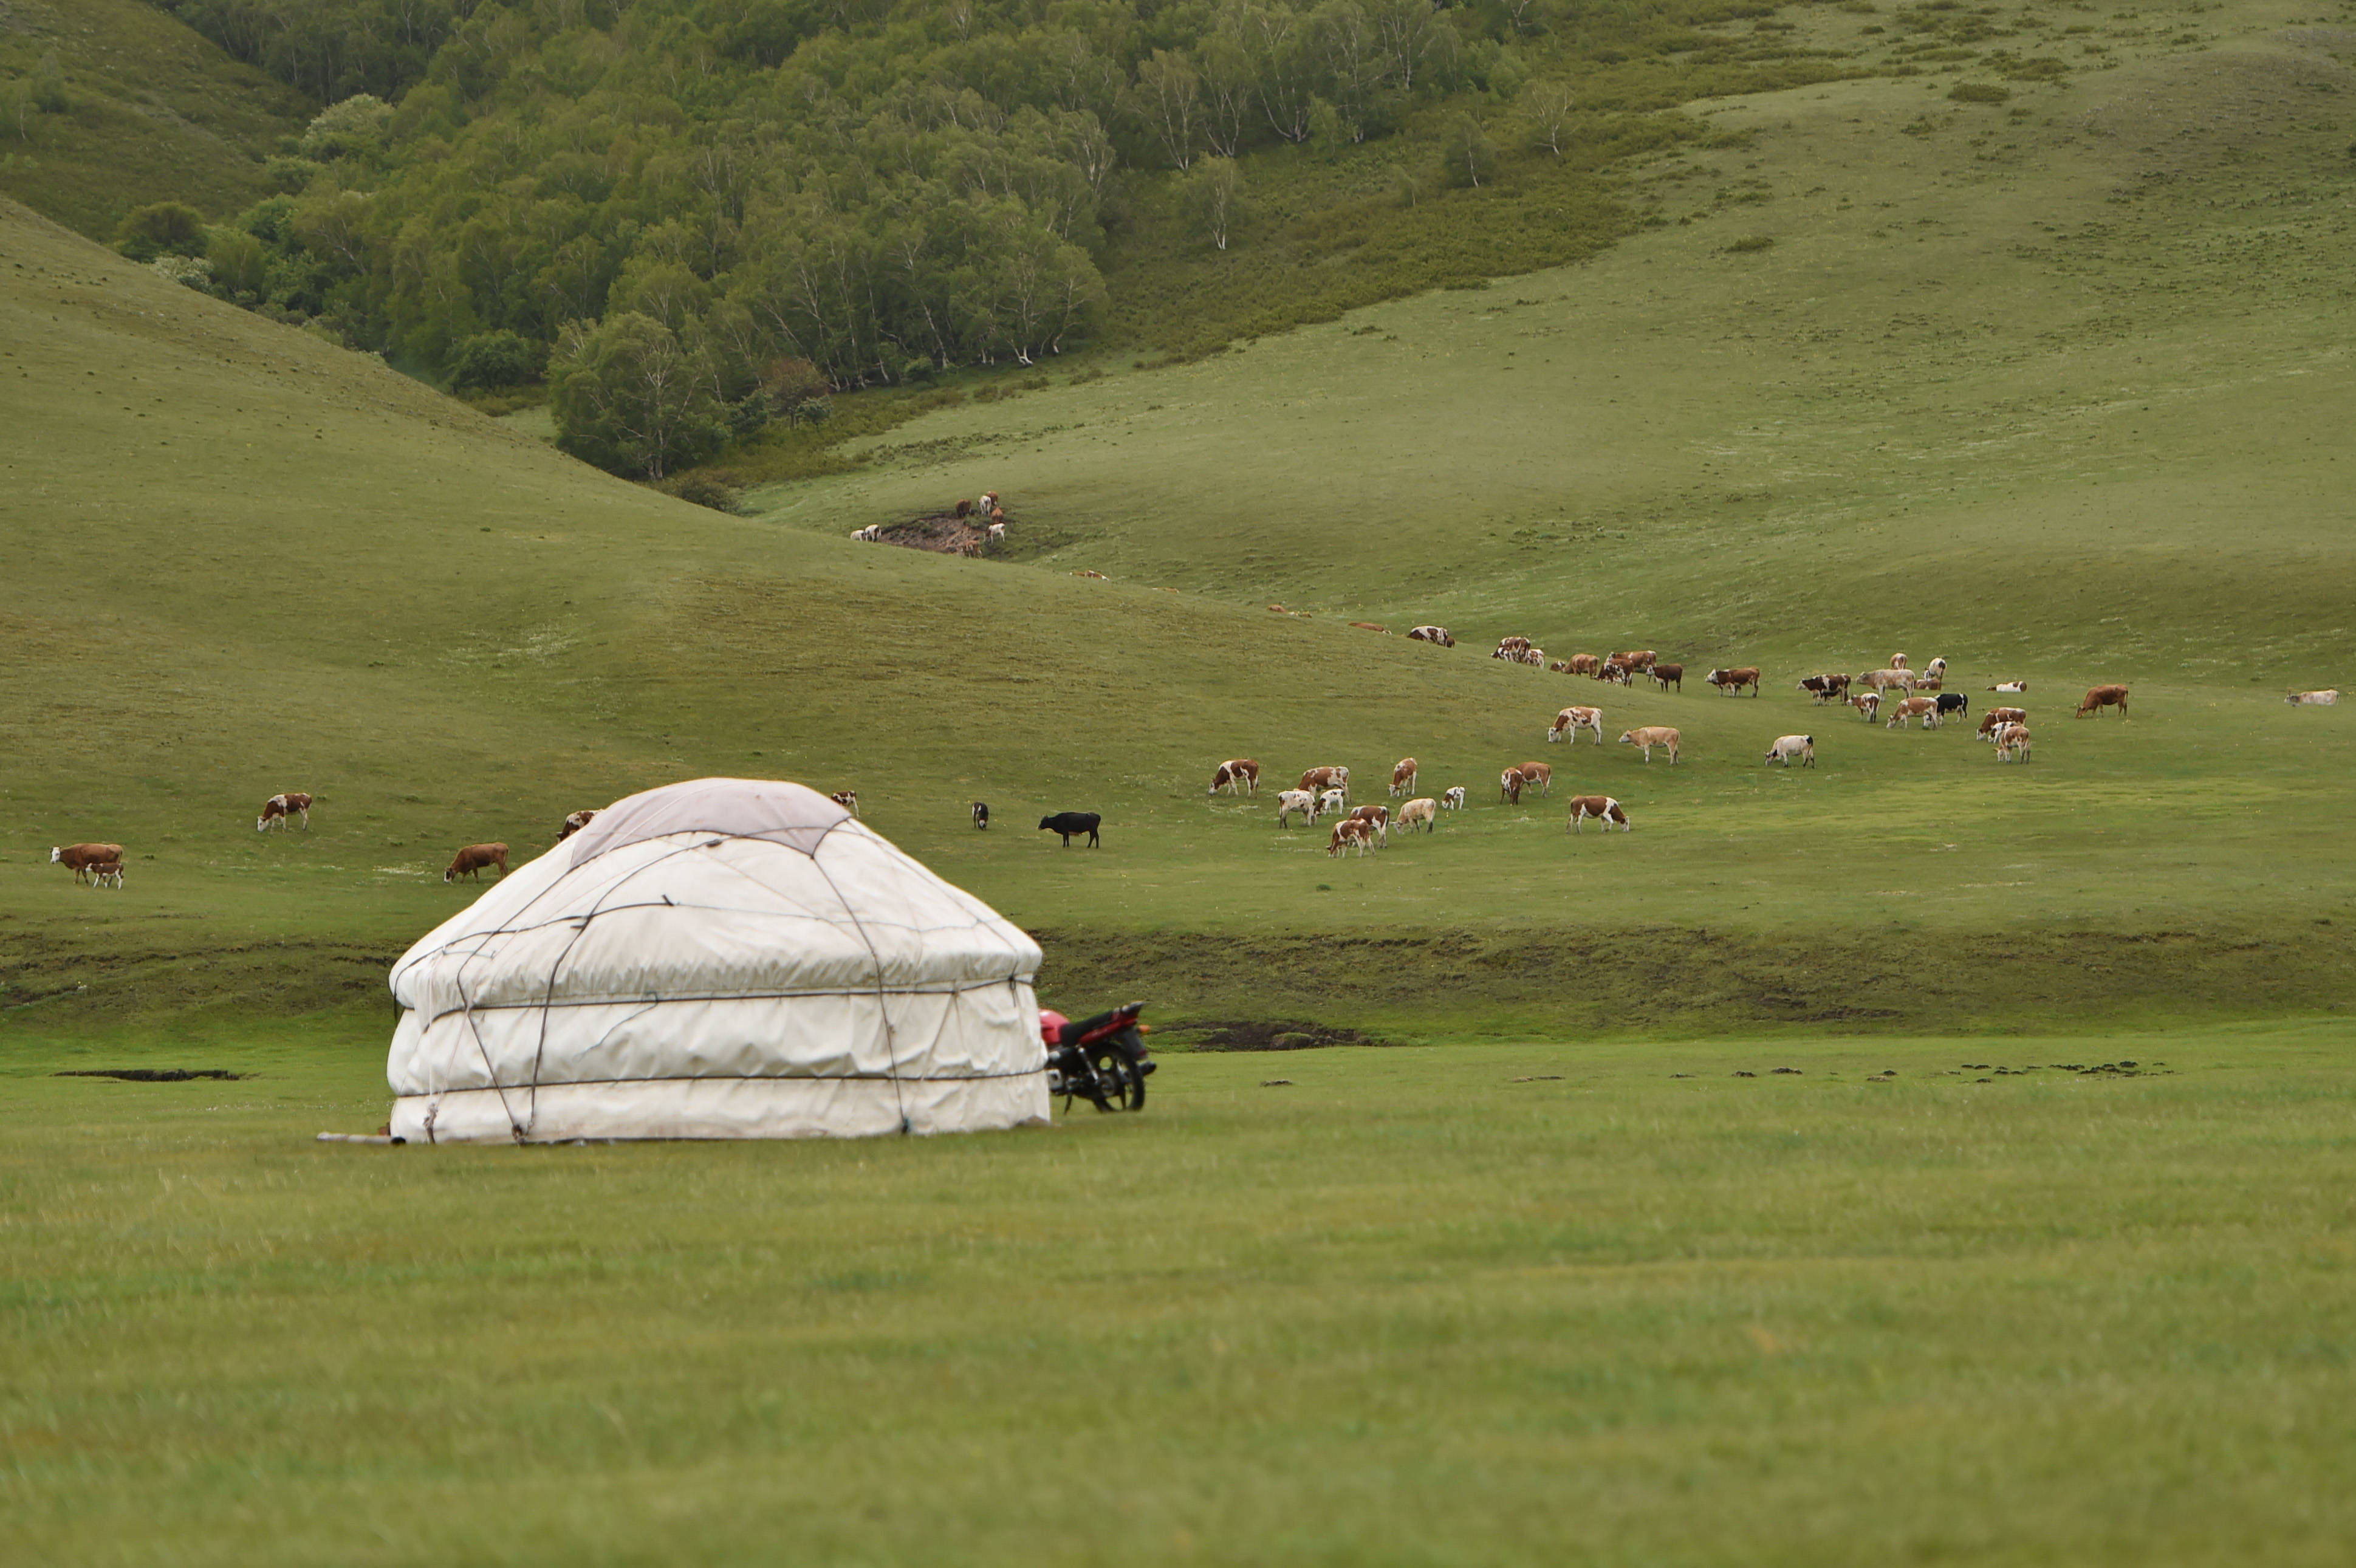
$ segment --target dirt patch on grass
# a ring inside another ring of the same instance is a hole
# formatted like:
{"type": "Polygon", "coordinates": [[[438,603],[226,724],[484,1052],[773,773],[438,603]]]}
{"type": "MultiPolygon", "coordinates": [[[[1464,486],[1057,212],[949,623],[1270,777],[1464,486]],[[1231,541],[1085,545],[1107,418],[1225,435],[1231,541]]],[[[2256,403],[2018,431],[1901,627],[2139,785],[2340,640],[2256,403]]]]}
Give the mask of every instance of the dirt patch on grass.
{"type": "Polygon", "coordinates": [[[1351,1028],[1336,1027],[1302,1021],[1273,1020],[1226,1020],[1174,1026],[1155,1031],[1154,1045],[1165,1042],[1195,1051],[1283,1051],[1345,1046],[1375,1047],[1389,1044],[1351,1028]]]}
{"type": "Polygon", "coordinates": [[[199,1080],[239,1080],[254,1075],[219,1069],[73,1069],[55,1072],[54,1077],[100,1078],[140,1083],[167,1082],[175,1083],[199,1080]]]}
{"type": "Polygon", "coordinates": [[[988,519],[977,515],[962,518],[950,511],[933,512],[904,522],[878,525],[874,542],[947,554],[970,556],[997,553],[988,536],[988,519]]]}

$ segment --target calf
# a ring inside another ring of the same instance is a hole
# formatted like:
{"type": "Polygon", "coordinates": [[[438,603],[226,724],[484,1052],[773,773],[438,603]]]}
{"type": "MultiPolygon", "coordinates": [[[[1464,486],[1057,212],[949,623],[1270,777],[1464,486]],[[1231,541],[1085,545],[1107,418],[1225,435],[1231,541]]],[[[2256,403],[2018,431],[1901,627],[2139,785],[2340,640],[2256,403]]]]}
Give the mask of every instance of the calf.
{"type": "Polygon", "coordinates": [[[846,810],[854,817],[858,817],[860,813],[858,798],[855,791],[847,790],[831,793],[829,799],[846,810]]]}
{"type": "Polygon", "coordinates": [[[1003,542],[1005,536],[1005,525],[1003,521],[991,521],[988,526],[986,533],[986,542],[991,545],[996,545],[1003,542]]]}
{"type": "Polygon", "coordinates": [[[1526,761],[1517,766],[1517,770],[1522,777],[1526,785],[1535,784],[1539,787],[1542,796],[1550,794],[1551,768],[1549,764],[1538,761],[1526,761]]]}
{"type": "Polygon", "coordinates": [[[1390,795],[1395,798],[1411,796],[1418,777],[1419,766],[1416,758],[1410,757],[1402,759],[1395,765],[1390,784],[1390,795]]]}
{"type": "Polygon", "coordinates": [[[879,542],[881,537],[881,525],[869,525],[853,532],[851,536],[855,542],[879,542]]]}
{"type": "Polygon", "coordinates": [[[1248,793],[1256,795],[1259,764],[1256,759],[1237,758],[1222,762],[1215,770],[1208,793],[1215,795],[1224,789],[1238,795],[1248,793]]]}
{"type": "Polygon", "coordinates": [[[1308,769],[1301,777],[1296,787],[1302,789],[1322,790],[1330,788],[1339,789],[1346,797],[1349,771],[1346,767],[1321,767],[1308,769]]]}
{"type": "Polygon", "coordinates": [[[1547,667],[1549,672],[1569,674],[1573,672],[1568,660],[1549,660],[1547,667]]]}
{"type": "Polygon", "coordinates": [[[1413,628],[1406,634],[1409,639],[1425,641],[1440,646],[1453,648],[1455,640],[1448,629],[1442,627],[1427,625],[1413,628]]]}
{"type": "Polygon", "coordinates": [[[1886,722],[1885,727],[1908,727],[1911,721],[1917,717],[1922,717],[1923,729],[1936,726],[1938,713],[1935,699],[1922,696],[1910,696],[1900,701],[1894,706],[1892,718],[1886,722]]]}
{"type": "Polygon", "coordinates": [[[1910,689],[1916,692],[1938,692],[1943,689],[1944,676],[1926,671],[1916,676],[1910,689]]]}
{"type": "Polygon", "coordinates": [[[1099,813],[1088,812],[1064,811],[1043,818],[1039,825],[1039,830],[1058,832],[1064,847],[1067,849],[1073,837],[1085,833],[1088,848],[1099,847],[1098,831],[1101,820],[1099,813]]]}
{"type": "Polygon", "coordinates": [[[2340,693],[2336,688],[2316,691],[2288,693],[2286,702],[2291,705],[2335,705],[2340,693]]]}
{"type": "Polygon", "coordinates": [[[68,846],[53,847],[49,857],[50,863],[64,865],[73,871],[78,882],[87,880],[90,866],[121,861],[123,852],[123,846],[115,843],[85,843],[68,846]]]}
{"type": "Polygon", "coordinates": [[[2014,707],[1997,707],[1985,712],[1979,724],[1978,736],[1986,739],[2007,724],[2020,723],[2025,724],[2027,716],[2026,709],[2014,707]]]}
{"type": "Polygon", "coordinates": [[[1995,734],[1995,746],[1999,760],[2026,762],[2029,759],[2030,750],[2029,732],[2024,724],[2009,723],[2000,727],[1995,734]]]}
{"type": "Polygon", "coordinates": [[[1624,732],[1619,743],[1641,747],[1645,763],[1649,763],[1650,751],[1656,746],[1665,748],[1672,767],[1677,764],[1681,743],[1680,731],[1671,726],[1644,726],[1624,732]]]}
{"type": "Polygon", "coordinates": [[[1279,797],[1280,828],[1289,828],[1289,816],[1296,811],[1301,814],[1308,824],[1312,825],[1320,813],[1318,798],[1313,791],[1301,789],[1282,790],[1279,797]]]}
{"type": "Polygon", "coordinates": [[[466,846],[459,850],[444,874],[444,883],[454,883],[462,875],[478,882],[481,869],[496,866],[502,879],[507,873],[508,845],[502,842],[466,846]]]}
{"type": "Polygon", "coordinates": [[[1804,766],[1814,768],[1815,762],[1812,736],[1794,735],[1777,737],[1762,760],[1762,764],[1779,762],[1788,769],[1795,757],[1800,758],[1804,766]]]}
{"type": "Polygon", "coordinates": [[[985,801],[976,800],[971,803],[971,813],[974,825],[979,830],[987,831],[990,822],[990,808],[985,801]]]}
{"type": "Polygon", "coordinates": [[[1624,832],[1633,830],[1622,807],[1615,799],[1600,795],[1588,795],[1571,798],[1567,828],[1583,835],[1583,822],[1591,819],[1600,820],[1607,834],[1615,823],[1624,832]]]}
{"type": "Polygon", "coordinates": [[[2023,679],[1994,684],[1986,690],[1993,693],[2020,694],[2025,694],[2028,688],[2028,682],[2023,679]]]}
{"type": "Polygon", "coordinates": [[[1467,793],[1464,787],[1459,786],[1451,788],[1442,792],[1441,802],[1443,809],[1454,811],[1463,809],[1466,803],[1467,793]]]}
{"type": "Polygon", "coordinates": [[[1411,832],[1419,823],[1428,833],[1435,830],[1437,804],[1432,798],[1419,798],[1407,801],[1401,808],[1397,821],[1404,832],[1411,832]]]}
{"type": "Polygon", "coordinates": [[[1968,714],[1968,696],[1963,693],[1943,693],[1937,696],[1938,712],[1943,720],[1950,714],[1968,714]]]}
{"type": "Polygon", "coordinates": [[[1588,706],[1566,707],[1558,713],[1547,735],[1548,741],[1561,741],[1568,733],[1571,744],[1576,744],[1576,735],[1582,729],[1592,730],[1597,745],[1604,744],[1601,725],[1602,709],[1588,706]]]}
{"type": "Polygon", "coordinates": [[[91,885],[93,889],[110,886],[119,890],[123,885],[123,867],[121,860],[95,863],[88,868],[91,877],[91,885]]]}
{"type": "Polygon", "coordinates": [[[1509,768],[1502,771],[1500,778],[1501,803],[1518,804],[1525,781],[1518,768],[1509,768]]]}
{"type": "Polygon", "coordinates": [[[1720,689],[1722,694],[1736,695],[1745,685],[1749,686],[1755,697],[1759,694],[1761,670],[1757,666],[1712,670],[1707,678],[1708,683],[1720,689]]]}
{"type": "Polygon", "coordinates": [[[1850,705],[1857,707],[1865,720],[1870,722],[1876,718],[1882,699],[1879,691],[1869,691],[1853,694],[1847,700],[1850,705]]]}
{"type": "Polygon", "coordinates": [[[299,815],[305,832],[308,826],[308,811],[315,798],[307,793],[296,791],[274,795],[265,801],[256,823],[257,832],[263,831],[273,822],[278,822],[283,830],[289,817],[299,815]]]}
{"type": "Polygon", "coordinates": [[[2123,683],[2092,687],[2086,693],[2073,716],[2082,718],[2091,713],[2099,719],[2103,709],[2115,705],[2124,720],[2127,715],[2129,688],[2123,683]]]}
{"type": "Polygon", "coordinates": [[[1320,814],[1341,811],[1346,808],[1347,802],[1346,791],[1337,789],[1330,789],[1323,791],[1320,797],[1320,814]]]}
{"type": "Polygon", "coordinates": [[[1659,689],[1665,692],[1674,686],[1681,694],[1682,687],[1682,664],[1677,662],[1665,662],[1654,665],[1647,672],[1659,689]]]}
{"type": "Polygon", "coordinates": [[[1338,857],[1346,846],[1355,843],[1362,858],[1375,838],[1373,825],[1364,820],[1353,817],[1336,822],[1333,827],[1327,853],[1330,857],[1338,857]]]}
{"type": "Polygon", "coordinates": [[[561,843],[585,828],[599,814],[597,809],[584,809],[570,812],[563,821],[557,842],[561,843]]]}

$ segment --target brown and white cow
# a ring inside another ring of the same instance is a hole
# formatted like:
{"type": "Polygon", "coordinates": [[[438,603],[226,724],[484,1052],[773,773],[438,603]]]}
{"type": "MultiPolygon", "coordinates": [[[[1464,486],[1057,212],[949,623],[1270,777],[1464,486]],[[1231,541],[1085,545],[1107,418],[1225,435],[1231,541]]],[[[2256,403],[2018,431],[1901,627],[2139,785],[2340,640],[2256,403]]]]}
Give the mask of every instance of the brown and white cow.
{"type": "Polygon", "coordinates": [[[1395,765],[1391,778],[1389,792],[1393,798],[1411,796],[1418,777],[1419,766],[1416,758],[1410,757],[1402,759],[1395,765]]]}
{"type": "Polygon", "coordinates": [[[308,826],[308,811],[315,799],[309,793],[291,791],[274,795],[265,801],[256,823],[257,832],[265,830],[274,821],[283,830],[288,818],[299,815],[305,832],[308,826]]]}
{"type": "Polygon", "coordinates": [[[115,843],[87,843],[65,846],[53,846],[49,863],[64,865],[73,871],[78,882],[87,880],[91,866],[121,861],[123,852],[123,846],[115,843]]]}
{"type": "Polygon", "coordinates": [[[1520,656],[1527,651],[1531,645],[1530,639],[1526,637],[1511,636],[1501,639],[1492,656],[1495,659],[1519,662],[1520,656]]]}
{"type": "Polygon", "coordinates": [[[584,829],[599,813],[599,809],[584,809],[569,813],[564,820],[557,842],[561,843],[584,829]]]}
{"type": "Polygon", "coordinates": [[[2028,716],[2025,708],[2012,707],[1997,707],[1984,711],[1978,729],[1980,738],[1987,738],[2008,724],[2025,724],[2028,716]]]}
{"type": "Polygon", "coordinates": [[[1444,790],[1441,799],[1442,809],[1456,811],[1465,809],[1467,799],[1467,791],[1464,786],[1455,786],[1444,790]]]}
{"type": "Polygon", "coordinates": [[[1722,694],[1736,695],[1746,685],[1751,688],[1755,698],[1759,693],[1761,671],[1758,667],[1740,667],[1729,669],[1713,669],[1707,678],[1708,683],[1719,689],[1722,694]]]}
{"type": "Polygon", "coordinates": [[[1509,804],[1518,804],[1525,783],[1522,774],[1517,768],[1509,767],[1501,772],[1500,779],[1501,801],[1509,804]]]}
{"type": "Polygon", "coordinates": [[[2026,762],[2030,759],[2030,733],[2024,724],[2008,723],[1995,733],[1995,747],[1999,760],[2026,762]]]}
{"type": "Polygon", "coordinates": [[[1618,743],[1641,747],[1644,762],[1649,763],[1650,751],[1656,746],[1665,748],[1671,766],[1677,764],[1681,744],[1680,730],[1670,726],[1642,726],[1623,733],[1618,743]]]}
{"type": "Polygon", "coordinates": [[[1347,806],[1346,791],[1334,787],[1322,791],[1319,797],[1320,814],[1328,814],[1343,811],[1347,806]]]}
{"type": "Polygon", "coordinates": [[[1796,757],[1804,767],[1814,768],[1815,762],[1812,736],[1794,735],[1777,737],[1762,760],[1762,765],[1780,761],[1788,770],[1796,757]]]}
{"type": "Polygon", "coordinates": [[[1643,673],[1650,671],[1657,661],[1657,653],[1650,649],[1620,652],[1611,656],[1613,660],[1622,664],[1634,673],[1643,673]]]}
{"type": "Polygon", "coordinates": [[[1876,719],[1882,698],[1878,691],[1869,691],[1853,693],[1847,699],[1848,704],[1858,708],[1865,720],[1870,722],[1876,719]]]}
{"type": "Polygon", "coordinates": [[[1377,803],[1359,806],[1349,812],[1353,818],[1372,824],[1381,843],[1387,847],[1390,813],[1387,805],[1377,803]]]}
{"type": "Polygon", "coordinates": [[[1280,828],[1289,828],[1289,816],[1295,811],[1300,812],[1307,824],[1312,826],[1320,813],[1318,797],[1314,791],[1303,789],[1281,790],[1278,798],[1280,808],[1280,828]]]}
{"type": "Polygon", "coordinates": [[[2289,693],[2286,701],[2291,705],[2336,705],[2340,693],[2337,688],[2313,691],[2289,693]]]}
{"type": "Polygon", "coordinates": [[[95,863],[88,868],[92,889],[110,886],[119,890],[123,886],[123,866],[120,860],[95,863]]]}
{"type": "Polygon", "coordinates": [[[1602,720],[1603,709],[1590,706],[1572,706],[1562,709],[1556,717],[1547,737],[1549,742],[1562,741],[1568,733],[1570,743],[1576,745],[1576,735],[1582,729],[1592,730],[1598,746],[1603,744],[1602,720]]]}
{"type": "Polygon", "coordinates": [[[1986,689],[1990,692],[2001,693],[2026,694],[2029,683],[2025,679],[1997,683],[1986,689]]]}
{"type": "Polygon", "coordinates": [[[860,815],[858,797],[855,791],[845,790],[830,793],[830,799],[849,811],[854,818],[860,815]]]}
{"type": "Polygon", "coordinates": [[[1664,662],[1654,665],[1647,672],[1659,689],[1665,692],[1674,686],[1681,694],[1683,668],[1681,662],[1664,662]]]}
{"type": "Polygon", "coordinates": [[[459,850],[444,875],[445,883],[453,883],[462,875],[479,882],[479,871],[496,865],[502,878],[507,873],[508,845],[502,842],[466,846],[459,850]]]}
{"type": "Polygon", "coordinates": [[[1583,835],[1583,822],[1591,819],[1600,820],[1607,834],[1615,822],[1624,832],[1633,829],[1620,802],[1611,797],[1600,795],[1586,795],[1571,798],[1567,828],[1583,835]]]}
{"type": "Polygon", "coordinates": [[[2115,705],[2124,720],[2127,715],[2129,687],[2124,684],[2097,685],[2088,691],[2073,716],[2082,718],[2091,713],[2099,719],[2103,709],[2115,705]]]}
{"type": "Polygon", "coordinates": [[[1542,796],[1550,795],[1551,779],[1551,766],[1542,761],[1526,761],[1518,765],[1517,771],[1521,774],[1526,788],[1533,784],[1538,787],[1542,796]]]}
{"type": "Polygon", "coordinates": [[[1630,667],[1620,660],[1615,655],[1605,659],[1598,668],[1594,678],[1608,683],[1616,683],[1625,686],[1633,684],[1633,672],[1630,667]]]}
{"type": "Polygon", "coordinates": [[[1406,635],[1409,639],[1424,641],[1445,647],[1452,648],[1456,641],[1447,628],[1438,626],[1428,625],[1412,628],[1406,635]]]}
{"type": "Polygon", "coordinates": [[[1238,795],[1248,793],[1256,796],[1259,765],[1256,759],[1234,758],[1221,763],[1215,770],[1208,793],[1214,795],[1224,789],[1238,795]]]}
{"type": "Polygon", "coordinates": [[[1328,789],[1339,789],[1346,798],[1349,774],[1348,767],[1328,767],[1311,768],[1301,775],[1296,787],[1302,789],[1323,791],[1328,789]]]}
{"type": "Polygon", "coordinates": [[[1337,821],[1333,827],[1327,853],[1330,857],[1338,857],[1348,844],[1355,843],[1362,858],[1372,843],[1375,834],[1373,825],[1362,819],[1352,817],[1337,821]]]}
{"type": "Polygon", "coordinates": [[[1925,729],[1936,726],[1938,720],[1936,698],[1924,696],[1909,696],[1893,704],[1891,719],[1886,721],[1885,727],[1908,727],[1911,720],[1920,717],[1925,729]]]}
{"type": "Polygon", "coordinates": [[[1427,833],[1435,831],[1437,803],[1431,797],[1412,799],[1402,805],[1397,820],[1403,832],[1411,832],[1419,823],[1427,833]]]}
{"type": "Polygon", "coordinates": [[[1890,660],[1890,668],[1902,670],[1908,667],[1908,657],[1903,651],[1892,653],[1890,660]]]}

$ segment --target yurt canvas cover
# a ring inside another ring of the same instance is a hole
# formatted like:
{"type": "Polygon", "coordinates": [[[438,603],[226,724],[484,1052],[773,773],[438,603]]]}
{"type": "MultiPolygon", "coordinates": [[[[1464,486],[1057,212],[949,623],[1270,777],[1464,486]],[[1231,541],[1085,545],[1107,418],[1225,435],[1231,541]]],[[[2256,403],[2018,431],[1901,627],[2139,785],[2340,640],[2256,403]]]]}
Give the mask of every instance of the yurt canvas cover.
{"type": "Polygon", "coordinates": [[[712,778],[658,789],[616,802],[582,832],[503,879],[468,908],[423,939],[393,966],[390,985],[402,1011],[390,1053],[393,1134],[414,1141],[841,1136],[1002,1128],[1047,1119],[1048,1102],[1033,981],[1042,952],[1027,935],[808,788],[781,782],[712,778]]]}

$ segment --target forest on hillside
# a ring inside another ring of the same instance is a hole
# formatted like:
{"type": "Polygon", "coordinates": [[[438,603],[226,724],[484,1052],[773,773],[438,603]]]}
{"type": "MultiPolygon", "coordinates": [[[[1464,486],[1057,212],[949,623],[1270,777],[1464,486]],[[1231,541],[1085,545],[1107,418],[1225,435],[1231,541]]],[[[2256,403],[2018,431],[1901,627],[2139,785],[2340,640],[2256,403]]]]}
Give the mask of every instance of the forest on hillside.
{"type": "Polygon", "coordinates": [[[1165,347],[1290,324],[1386,293],[1557,262],[1608,241],[1628,220],[1594,173],[1623,151],[1699,130],[1659,111],[1699,91],[1782,85],[1855,70],[1832,52],[1803,48],[1759,0],[152,0],[224,47],[328,105],[268,166],[279,195],[208,226],[194,212],[134,214],[123,243],[246,306],[310,322],[463,390],[548,380],[567,446],[618,471],[660,475],[728,439],[824,413],[829,392],[923,381],[962,367],[1033,364],[1107,332],[1165,347]],[[1410,258],[1367,242],[1410,210],[1427,236],[1410,258]],[[1253,246],[1272,254],[1257,273],[1222,260],[1253,246]],[[1502,217],[1516,192],[1544,186],[1547,199],[1502,217]]]}

